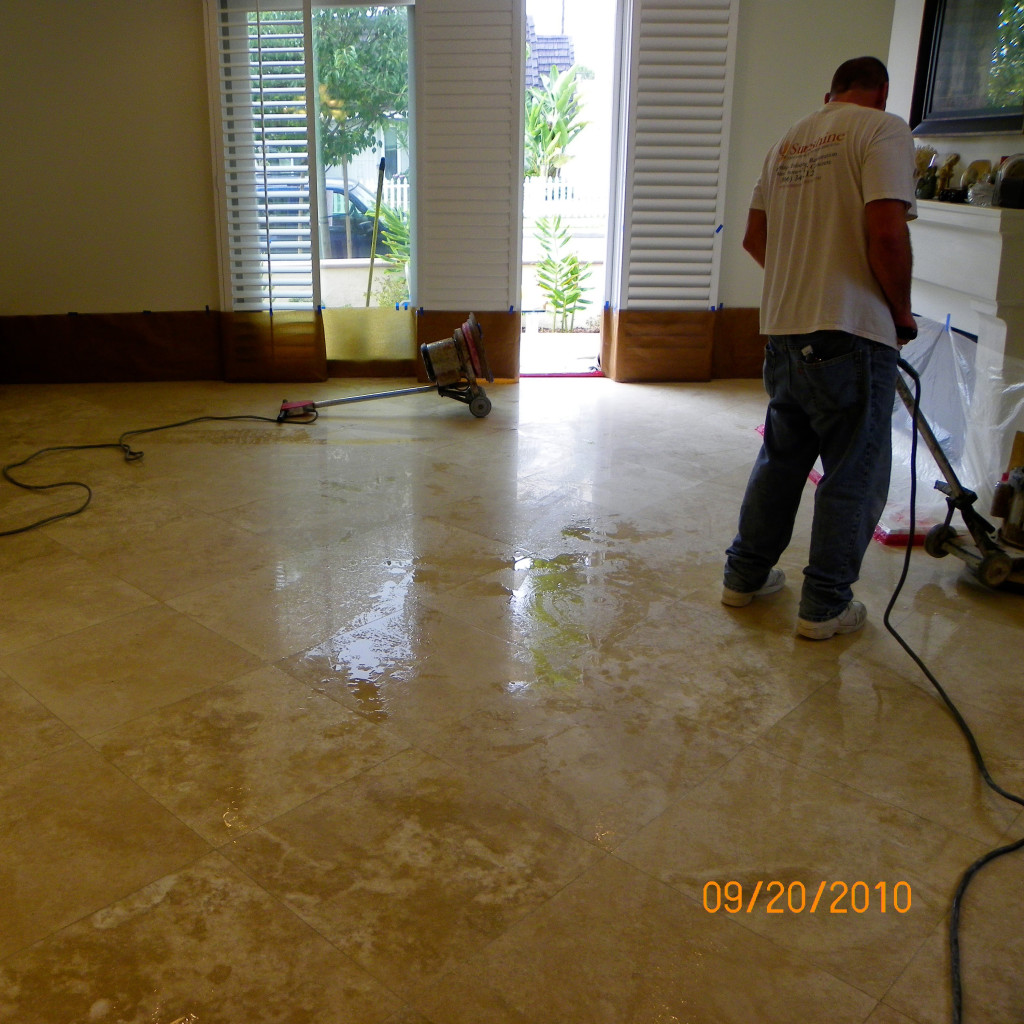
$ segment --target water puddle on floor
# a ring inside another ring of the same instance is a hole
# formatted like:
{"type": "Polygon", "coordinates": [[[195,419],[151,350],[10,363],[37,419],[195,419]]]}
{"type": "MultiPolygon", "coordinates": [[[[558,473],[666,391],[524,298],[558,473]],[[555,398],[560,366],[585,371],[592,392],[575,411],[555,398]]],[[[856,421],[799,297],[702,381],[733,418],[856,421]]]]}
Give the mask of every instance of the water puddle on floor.
{"type": "Polygon", "coordinates": [[[644,574],[643,561],[633,548],[637,542],[668,536],[668,532],[640,531],[632,521],[618,520],[604,524],[574,521],[559,531],[564,540],[580,544],[580,550],[568,551],[546,558],[535,556],[518,560],[514,568],[526,576],[511,594],[510,612],[526,624],[521,631],[539,683],[551,689],[564,690],[577,687],[582,680],[586,662],[603,639],[647,617],[657,590],[634,585],[644,574]]]}

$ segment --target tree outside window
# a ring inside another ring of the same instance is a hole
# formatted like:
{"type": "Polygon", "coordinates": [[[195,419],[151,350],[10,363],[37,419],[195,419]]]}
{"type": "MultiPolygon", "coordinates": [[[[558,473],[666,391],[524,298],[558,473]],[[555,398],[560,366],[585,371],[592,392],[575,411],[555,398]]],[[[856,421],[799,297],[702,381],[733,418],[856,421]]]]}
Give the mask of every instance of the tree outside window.
{"type": "Polygon", "coordinates": [[[408,24],[405,8],[368,7],[364,8],[318,8],[313,15],[314,58],[320,103],[318,123],[321,163],[324,168],[341,167],[343,177],[347,252],[352,253],[350,184],[349,174],[352,158],[368,150],[376,151],[386,134],[394,134],[404,148],[407,142],[409,94],[408,77],[408,24]]]}

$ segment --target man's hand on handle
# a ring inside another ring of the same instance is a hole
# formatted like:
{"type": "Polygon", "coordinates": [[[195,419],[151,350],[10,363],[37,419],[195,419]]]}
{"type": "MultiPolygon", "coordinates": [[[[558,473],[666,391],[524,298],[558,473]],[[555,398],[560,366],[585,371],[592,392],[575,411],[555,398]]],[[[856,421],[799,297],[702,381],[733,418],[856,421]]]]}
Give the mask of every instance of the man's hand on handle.
{"type": "Polygon", "coordinates": [[[917,338],[918,328],[916,322],[912,316],[905,319],[897,320],[895,323],[898,347],[900,348],[917,338]]]}

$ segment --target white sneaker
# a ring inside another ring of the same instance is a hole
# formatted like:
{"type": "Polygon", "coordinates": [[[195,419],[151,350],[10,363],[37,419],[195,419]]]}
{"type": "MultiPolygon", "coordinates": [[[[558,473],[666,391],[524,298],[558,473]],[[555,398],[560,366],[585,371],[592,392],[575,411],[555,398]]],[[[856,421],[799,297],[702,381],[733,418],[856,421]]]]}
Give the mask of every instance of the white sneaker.
{"type": "Polygon", "coordinates": [[[866,622],[867,614],[865,606],[860,601],[852,600],[839,615],[824,621],[811,621],[800,618],[797,625],[797,633],[806,638],[817,640],[827,639],[837,634],[847,634],[852,633],[862,628],[866,622]]]}
{"type": "Polygon", "coordinates": [[[784,587],[786,580],[784,572],[780,569],[772,568],[769,573],[763,585],[758,589],[754,591],[745,592],[733,590],[727,587],[723,586],[721,601],[725,605],[733,607],[743,607],[751,603],[754,597],[766,596],[777,592],[784,587]]]}

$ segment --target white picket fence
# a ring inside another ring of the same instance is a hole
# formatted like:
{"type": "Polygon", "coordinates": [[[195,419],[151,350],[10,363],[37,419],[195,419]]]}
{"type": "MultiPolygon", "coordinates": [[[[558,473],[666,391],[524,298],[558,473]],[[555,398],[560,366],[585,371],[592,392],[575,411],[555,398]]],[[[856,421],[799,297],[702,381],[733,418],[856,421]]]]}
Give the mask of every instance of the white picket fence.
{"type": "MultiPolygon", "coordinates": [[[[386,180],[383,185],[382,198],[382,204],[387,207],[396,210],[408,211],[409,207],[410,184],[406,183],[400,183],[386,180]]],[[[375,194],[376,186],[372,190],[375,194]]]]}
{"type": "MultiPolygon", "coordinates": [[[[565,181],[553,181],[531,178],[524,181],[524,220],[530,229],[538,218],[546,216],[560,216],[572,229],[584,230],[604,224],[607,214],[607,191],[584,184],[565,181]]],[[[385,181],[381,200],[384,205],[397,210],[409,210],[410,184],[385,181]]]]}
{"type": "Polygon", "coordinates": [[[608,191],[595,188],[591,185],[567,181],[550,181],[531,177],[524,182],[524,220],[528,223],[545,216],[561,216],[564,221],[577,228],[582,228],[604,223],[607,215],[608,191]]]}

